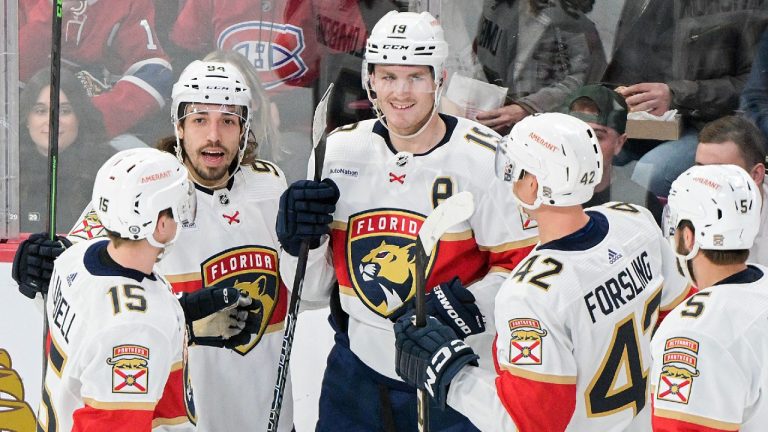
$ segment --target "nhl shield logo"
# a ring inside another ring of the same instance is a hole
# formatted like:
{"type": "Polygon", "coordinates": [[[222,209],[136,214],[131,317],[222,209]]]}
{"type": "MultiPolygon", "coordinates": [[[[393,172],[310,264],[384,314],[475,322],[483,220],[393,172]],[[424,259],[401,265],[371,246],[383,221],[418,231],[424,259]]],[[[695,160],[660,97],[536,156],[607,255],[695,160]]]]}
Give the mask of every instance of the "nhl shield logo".
{"type": "Polygon", "coordinates": [[[305,49],[305,41],[302,28],[296,26],[262,21],[248,21],[235,24],[224,30],[218,38],[217,45],[220,49],[237,51],[248,59],[258,71],[263,87],[268,90],[276,88],[285,82],[297,79],[306,74],[308,70],[306,63],[302,56],[305,49]]]}
{"type": "Polygon", "coordinates": [[[149,366],[148,368],[149,353],[149,349],[145,347],[137,345],[120,345],[113,347],[112,357],[107,358],[106,363],[112,366],[112,393],[121,393],[146,394],[148,390],[149,366]]]}
{"type": "MultiPolygon", "coordinates": [[[[383,317],[389,316],[415,295],[415,259],[416,237],[425,218],[420,214],[402,210],[378,210],[370,212],[365,212],[350,216],[347,235],[347,266],[353,287],[358,296],[369,309],[383,317]]],[[[437,253],[433,252],[430,256],[430,260],[426,273],[428,275],[437,253]]]]}
{"type": "Polygon", "coordinates": [[[696,366],[699,343],[691,339],[682,337],[675,337],[667,340],[665,344],[665,352],[662,357],[663,364],[658,383],[656,397],[660,400],[684,404],[689,402],[694,378],[699,376],[699,372],[696,366]]]}
{"type": "Polygon", "coordinates": [[[539,321],[535,319],[525,318],[516,318],[508,321],[509,328],[511,332],[509,358],[510,363],[516,365],[538,365],[542,364],[543,354],[543,343],[542,339],[549,333],[545,330],[543,330],[539,321]]]}
{"type": "Polygon", "coordinates": [[[279,289],[278,264],[278,256],[276,250],[266,247],[239,247],[225,251],[218,255],[212,257],[202,263],[203,286],[233,287],[246,292],[252,297],[257,307],[253,312],[260,317],[260,325],[258,333],[254,334],[248,344],[236,347],[235,351],[243,355],[247,354],[261,340],[278,302],[279,289]]]}

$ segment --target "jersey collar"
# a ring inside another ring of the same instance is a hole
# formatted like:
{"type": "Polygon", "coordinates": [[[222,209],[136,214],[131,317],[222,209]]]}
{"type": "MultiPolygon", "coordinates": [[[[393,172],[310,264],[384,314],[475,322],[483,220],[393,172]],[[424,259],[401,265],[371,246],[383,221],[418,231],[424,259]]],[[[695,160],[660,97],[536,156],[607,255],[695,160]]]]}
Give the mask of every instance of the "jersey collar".
{"type": "Polygon", "coordinates": [[[763,277],[763,272],[758,268],[749,264],[746,269],[741,271],[726,278],[714,284],[715,285],[738,284],[745,284],[755,282],[763,277]]]}
{"type": "Polygon", "coordinates": [[[146,274],[137,270],[124,267],[119,264],[112,259],[107,252],[108,240],[96,242],[87,249],[84,256],[84,264],[86,269],[92,274],[96,276],[107,276],[126,277],[141,282],[146,278],[154,281],[156,278],[154,274],[146,274]]]}
{"type": "MultiPolygon", "coordinates": [[[[428,151],[424,153],[416,154],[413,156],[420,156],[427,155],[444,144],[449,142],[456,127],[458,122],[458,118],[440,113],[437,113],[446,125],[446,131],[440,142],[428,151]]],[[[385,142],[387,146],[393,154],[397,154],[398,152],[391,143],[389,132],[379,119],[377,120],[373,127],[373,132],[381,137],[385,142]]]]}
{"type": "Polygon", "coordinates": [[[582,251],[587,250],[597,245],[607,236],[609,225],[607,218],[602,213],[591,211],[585,212],[589,216],[589,220],[586,225],[577,231],[559,239],[553,240],[544,244],[540,245],[535,249],[539,250],[548,249],[566,251],[582,251]]]}

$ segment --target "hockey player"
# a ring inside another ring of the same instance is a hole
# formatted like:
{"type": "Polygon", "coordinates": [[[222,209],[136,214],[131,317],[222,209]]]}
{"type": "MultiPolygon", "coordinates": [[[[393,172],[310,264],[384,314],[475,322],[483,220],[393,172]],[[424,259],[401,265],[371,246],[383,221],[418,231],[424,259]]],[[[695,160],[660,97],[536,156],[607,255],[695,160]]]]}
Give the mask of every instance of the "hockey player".
{"type": "Polygon", "coordinates": [[[695,159],[696,165],[725,164],[735,164],[748,172],[757,185],[762,197],[763,206],[761,210],[760,228],[750,251],[749,261],[756,264],[768,265],[768,205],[765,204],[768,199],[768,178],[766,178],[766,149],[765,136],[749,119],[739,116],[726,116],[706,124],[699,134],[699,143],[696,149],[695,159]]]}
{"type": "Polygon", "coordinates": [[[50,325],[47,368],[44,390],[38,416],[38,430],[53,431],[85,430],[120,431],[173,430],[191,430],[184,398],[191,390],[183,388],[186,359],[186,338],[183,312],[168,283],[157,271],[156,261],[177,237],[182,226],[195,224],[195,194],[185,168],[172,156],[154,149],[135,149],[118,153],[108,160],[96,176],[93,193],[96,211],[109,238],[82,242],[65,251],[57,260],[53,271],[51,292],[47,299],[47,318],[50,325]]]}
{"type": "Polygon", "coordinates": [[[763,431],[768,421],[768,405],[763,397],[768,387],[768,378],[764,366],[768,345],[768,280],[765,266],[746,263],[759,226],[761,203],[761,195],[757,185],[746,171],[736,165],[710,165],[691,167],[673,182],[669,197],[665,227],[681,264],[700,291],[672,311],[661,325],[652,342],[653,370],[651,377],[654,431],[763,431]]]}
{"type": "MultiPolygon", "coordinates": [[[[190,347],[190,379],[194,384],[198,431],[247,430],[266,430],[281,347],[288,292],[278,273],[278,243],[274,230],[279,198],[286,186],[282,172],[273,164],[248,156],[252,149],[248,144],[251,95],[240,72],[232,64],[195,61],[186,68],[173,88],[172,117],[176,134],[162,141],[159,146],[182,160],[195,184],[198,207],[196,222],[183,227],[174,248],[165,255],[158,268],[171,284],[174,292],[183,293],[181,301],[186,310],[195,308],[184,306],[189,298],[199,306],[198,296],[212,290],[225,291],[233,288],[247,292],[254,300],[257,321],[254,335],[233,347],[231,339],[205,340],[190,347]],[[228,346],[234,349],[219,349],[208,345],[228,346]]],[[[87,212],[68,237],[74,241],[104,234],[96,213],[87,212]]],[[[288,381],[278,431],[291,431],[293,425],[291,385],[288,381]]],[[[41,245],[40,250],[51,245],[41,245]]]]}
{"type": "MultiPolygon", "coordinates": [[[[155,3],[150,0],[125,0],[116,2],[107,0],[64,1],[62,24],[62,58],[67,66],[77,71],[82,82],[93,98],[93,103],[103,116],[105,129],[110,137],[122,134],[163,107],[172,83],[173,75],[168,58],[159,42],[155,28],[155,3]]],[[[19,75],[20,81],[26,81],[38,70],[48,65],[50,60],[52,0],[30,0],[19,2],[19,48],[20,54],[19,75]]]]}
{"type": "MultiPolygon", "coordinates": [[[[429,13],[389,13],[376,24],[367,43],[363,82],[379,118],[339,128],[328,137],[322,182],[300,181],[291,185],[281,198],[277,232],[284,249],[282,271],[292,274],[302,237],[313,241],[309,259],[325,263],[325,271],[308,273],[303,298],[313,301],[331,298],[335,343],[329,356],[322,386],[317,431],[412,430],[416,428],[416,389],[400,380],[395,371],[393,319],[407,311],[414,295],[414,241],[424,219],[442,200],[462,190],[474,193],[476,212],[468,221],[454,227],[440,241],[427,270],[430,309],[476,345],[490,349],[493,332],[484,332],[483,315],[492,323],[493,299],[509,271],[526,255],[536,240],[536,229],[522,215],[503,184],[493,177],[493,155],[498,135],[475,122],[437,113],[448,51],[441,27],[429,13]],[[329,292],[334,269],[339,288],[337,294],[329,292]],[[333,195],[340,197],[334,210],[329,204],[333,195]],[[329,238],[319,236],[330,231],[329,238]]],[[[435,430],[475,430],[468,420],[453,409],[431,419],[435,430]]]]}
{"type": "Polygon", "coordinates": [[[674,307],[690,289],[686,279],[676,271],[673,253],[650,213],[644,207],[616,202],[584,210],[580,204],[588,201],[602,176],[602,154],[593,130],[584,122],[562,113],[536,114],[520,121],[497,148],[497,175],[511,185],[511,193],[538,224],[540,241],[528,257],[514,269],[496,297],[494,322],[497,335],[493,352],[496,374],[474,366],[478,356],[447,327],[430,317],[425,328],[414,327],[410,316],[402,317],[395,326],[397,341],[397,371],[406,382],[424,389],[443,407],[447,404],[468,417],[482,430],[505,431],[623,431],[634,422],[649,422],[650,411],[646,408],[647,380],[651,363],[649,343],[659,310],[674,307]]]}

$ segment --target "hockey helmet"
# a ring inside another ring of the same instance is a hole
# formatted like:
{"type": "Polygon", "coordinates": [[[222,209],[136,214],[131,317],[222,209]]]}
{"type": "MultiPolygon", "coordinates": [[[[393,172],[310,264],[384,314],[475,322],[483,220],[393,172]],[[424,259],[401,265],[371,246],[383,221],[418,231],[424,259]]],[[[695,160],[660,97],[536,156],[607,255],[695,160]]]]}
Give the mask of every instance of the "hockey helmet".
{"type": "Polygon", "coordinates": [[[535,175],[538,182],[537,198],[531,205],[518,200],[523,208],[536,209],[542,204],[554,206],[568,206],[586,203],[592,197],[595,186],[602,180],[602,152],[594,131],[585,122],[569,115],[560,113],[543,113],[526,117],[515,125],[508,136],[503,137],[496,149],[496,176],[506,182],[512,183],[522,178],[523,171],[535,175]]]}
{"type": "Polygon", "coordinates": [[[681,221],[688,219],[695,229],[695,247],[685,258],[691,260],[699,249],[710,250],[742,250],[751,248],[760,226],[760,214],[762,206],[761,194],[755,182],[745,170],[735,165],[707,165],[691,167],[680,175],[672,184],[663,216],[663,229],[666,236],[673,238],[676,229],[681,221]]]}
{"type": "Polygon", "coordinates": [[[196,212],[196,202],[194,186],[188,177],[188,170],[170,153],[150,148],[136,148],[119,152],[111,157],[99,170],[96,176],[92,196],[92,205],[103,226],[112,233],[129,240],[140,240],[146,238],[154,247],[165,247],[175,241],[180,231],[180,227],[194,224],[196,212]],[[173,217],[178,225],[176,235],[170,242],[163,244],[156,241],[153,236],[159,212],[168,208],[172,209],[173,217]]]}

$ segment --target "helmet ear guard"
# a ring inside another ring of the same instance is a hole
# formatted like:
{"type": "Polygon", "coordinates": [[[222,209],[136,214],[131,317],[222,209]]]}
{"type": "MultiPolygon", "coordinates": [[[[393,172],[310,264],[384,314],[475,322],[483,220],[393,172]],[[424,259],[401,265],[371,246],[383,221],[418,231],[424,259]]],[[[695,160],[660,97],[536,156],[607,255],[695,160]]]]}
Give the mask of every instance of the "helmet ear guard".
{"type": "Polygon", "coordinates": [[[521,206],[530,210],[534,210],[543,204],[560,207],[584,204],[591,199],[595,187],[602,179],[602,152],[594,132],[586,123],[572,116],[560,113],[544,113],[529,116],[517,123],[509,134],[501,140],[496,151],[496,176],[504,182],[512,183],[519,180],[524,172],[528,172],[536,176],[538,184],[537,199],[530,204],[518,200],[521,206]]]}

